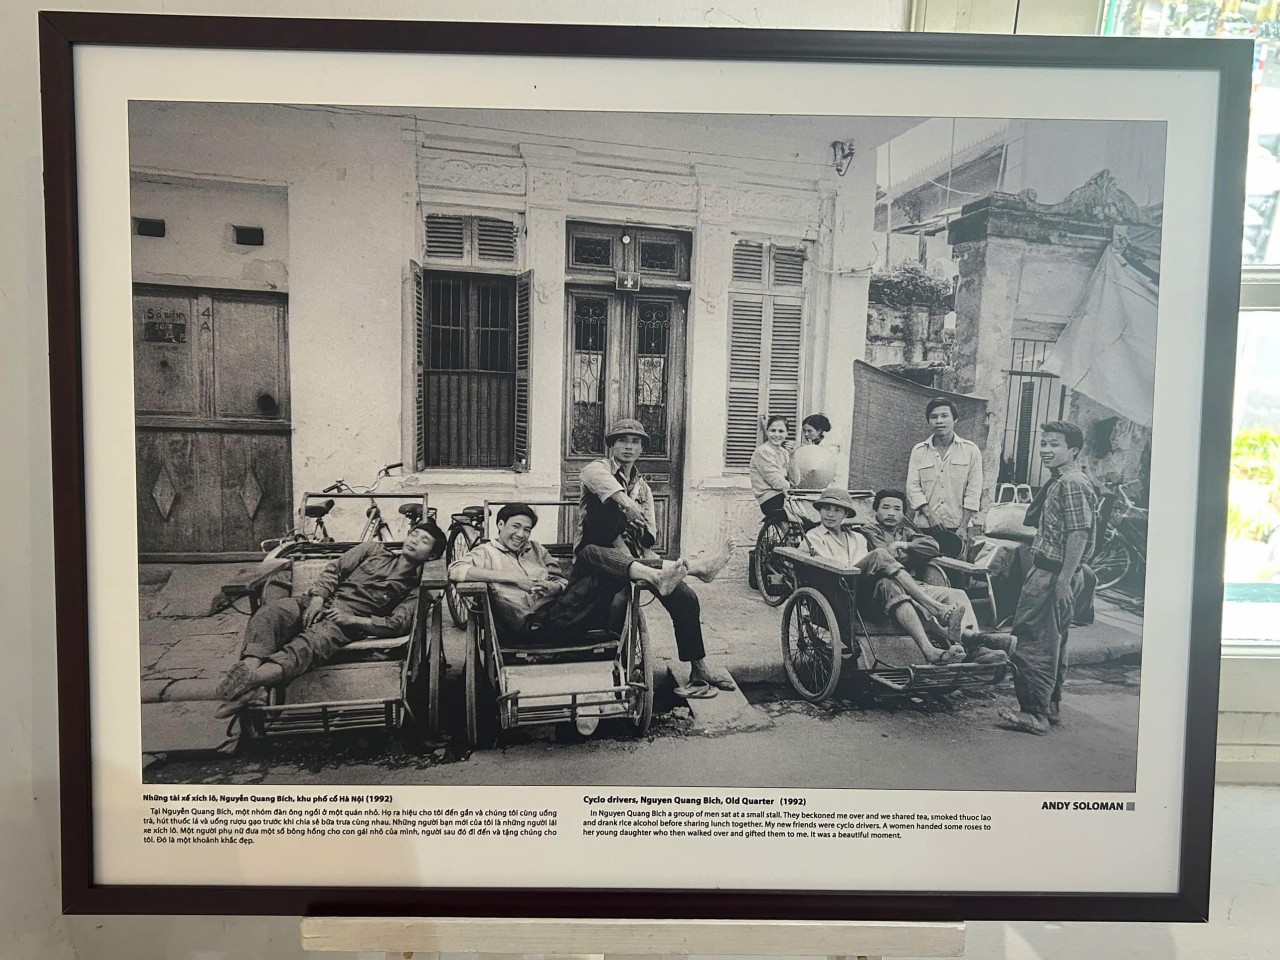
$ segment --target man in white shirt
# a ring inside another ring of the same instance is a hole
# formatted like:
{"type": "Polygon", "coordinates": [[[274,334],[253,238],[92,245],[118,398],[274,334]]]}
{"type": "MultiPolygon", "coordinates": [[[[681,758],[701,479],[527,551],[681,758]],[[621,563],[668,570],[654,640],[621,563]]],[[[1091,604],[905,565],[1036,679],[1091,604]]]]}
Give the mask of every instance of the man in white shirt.
{"type": "Polygon", "coordinates": [[[931,437],[915,445],[911,450],[906,485],[906,493],[916,526],[937,541],[944,554],[960,558],[967,540],[969,525],[979,509],[983,485],[982,454],[977,444],[955,434],[956,406],[951,400],[940,396],[926,404],[925,415],[932,431],[931,437]]]}

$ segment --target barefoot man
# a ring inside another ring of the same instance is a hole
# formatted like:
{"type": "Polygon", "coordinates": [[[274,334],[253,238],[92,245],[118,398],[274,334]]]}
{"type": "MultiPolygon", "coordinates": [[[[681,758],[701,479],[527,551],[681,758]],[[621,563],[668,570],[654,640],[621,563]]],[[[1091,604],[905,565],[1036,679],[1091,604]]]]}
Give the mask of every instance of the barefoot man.
{"type": "Polygon", "coordinates": [[[1017,669],[1015,680],[1018,710],[1003,706],[998,713],[1006,728],[1037,735],[1046,735],[1051,724],[1056,726],[1067,664],[1066,645],[1074,607],[1084,579],[1082,559],[1092,552],[1098,498],[1094,486],[1076,462],[1084,443],[1082,430],[1072,422],[1052,421],[1041,425],[1039,455],[1052,476],[1028,507],[1026,523],[1038,529],[1031,546],[1032,562],[1021,589],[1012,630],[1019,640],[1013,659],[1017,669]]]}
{"type": "MultiPolygon", "coordinates": [[[[635,576],[639,567],[649,567],[657,574],[663,573],[663,562],[651,548],[656,543],[657,527],[652,492],[636,466],[648,436],[642,424],[635,419],[618,419],[605,436],[606,457],[587,464],[581,471],[580,529],[575,549],[574,578],[593,576],[605,582],[611,577],[621,589],[635,576]]],[[[690,688],[712,692],[716,689],[732,690],[736,686],[728,673],[706,663],[698,596],[686,580],[681,579],[664,593],[667,583],[656,584],[659,601],[672,618],[679,659],[690,664],[690,688]]],[[[716,556],[676,561],[679,571],[706,582],[712,581],[729,561],[732,547],[728,544],[716,556]]]]}

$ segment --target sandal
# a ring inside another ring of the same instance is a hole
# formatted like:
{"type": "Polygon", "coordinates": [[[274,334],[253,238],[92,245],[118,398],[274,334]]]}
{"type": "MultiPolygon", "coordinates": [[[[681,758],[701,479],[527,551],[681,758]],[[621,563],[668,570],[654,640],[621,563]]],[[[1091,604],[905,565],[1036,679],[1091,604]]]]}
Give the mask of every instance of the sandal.
{"type": "Polygon", "coordinates": [[[688,683],[675,688],[674,693],[678,696],[685,699],[709,699],[715,697],[718,691],[703,679],[691,679],[688,683]]]}

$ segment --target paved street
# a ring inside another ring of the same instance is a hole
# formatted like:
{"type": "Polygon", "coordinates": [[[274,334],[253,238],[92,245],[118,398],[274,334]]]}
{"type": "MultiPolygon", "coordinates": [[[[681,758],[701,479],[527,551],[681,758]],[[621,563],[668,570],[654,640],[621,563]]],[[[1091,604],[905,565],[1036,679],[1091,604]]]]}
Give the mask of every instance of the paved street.
{"type": "Polygon", "coordinates": [[[699,585],[708,651],[737,676],[750,705],[743,705],[742,722],[709,730],[671,692],[668,670],[675,653],[668,619],[655,607],[648,616],[658,658],[659,692],[653,730],[640,741],[606,724],[586,741],[569,731],[546,728],[515,731],[496,749],[469,755],[461,727],[463,636],[446,621],[446,655],[451,665],[443,689],[441,739],[412,752],[384,733],[276,740],[232,755],[226,722],[212,719],[212,685],[235,655],[246,617],[233,609],[209,614],[210,584],[226,578],[228,571],[176,568],[183,581],[143,599],[142,677],[145,779],[151,782],[219,782],[249,784],[353,783],[678,785],[737,786],[800,785],[897,789],[1129,790],[1133,784],[1138,710],[1140,622],[1135,615],[1101,601],[1096,625],[1072,631],[1076,657],[1064,707],[1063,726],[1042,738],[1002,730],[994,723],[995,707],[1012,699],[1012,683],[944,696],[866,700],[844,682],[830,700],[817,706],[797,699],[782,676],[778,642],[780,614],[746,589],[740,562],[714,585],[699,585]]]}
{"type": "Polygon", "coordinates": [[[177,754],[152,761],[144,775],[149,782],[227,782],[245,784],[548,784],[869,787],[888,789],[984,789],[1122,791],[1133,788],[1138,702],[1139,669],[1117,664],[1077,668],[1068,687],[1061,726],[1042,738],[1001,730],[994,722],[995,705],[1011,694],[1007,683],[994,690],[891,702],[861,702],[838,696],[819,706],[796,700],[788,689],[769,684],[747,686],[748,700],[772,722],[765,729],[711,736],[693,734],[689,713],[667,693],[649,738],[632,741],[621,728],[601,727],[589,741],[550,728],[515,732],[501,747],[469,755],[456,720],[461,714],[461,688],[456,679],[446,690],[445,717],[454,719],[439,743],[412,754],[384,734],[258,743],[241,756],[197,757],[177,754]]]}

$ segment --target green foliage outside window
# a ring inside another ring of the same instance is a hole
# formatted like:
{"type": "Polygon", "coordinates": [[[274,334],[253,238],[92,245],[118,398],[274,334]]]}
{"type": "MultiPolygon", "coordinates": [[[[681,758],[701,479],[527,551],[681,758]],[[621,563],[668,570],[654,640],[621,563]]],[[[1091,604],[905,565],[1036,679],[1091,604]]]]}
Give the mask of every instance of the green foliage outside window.
{"type": "Polygon", "coordinates": [[[1233,438],[1230,477],[1228,535],[1234,539],[1261,541],[1280,525],[1280,432],[1266,426],[1239,431],[1233,438]]]}

